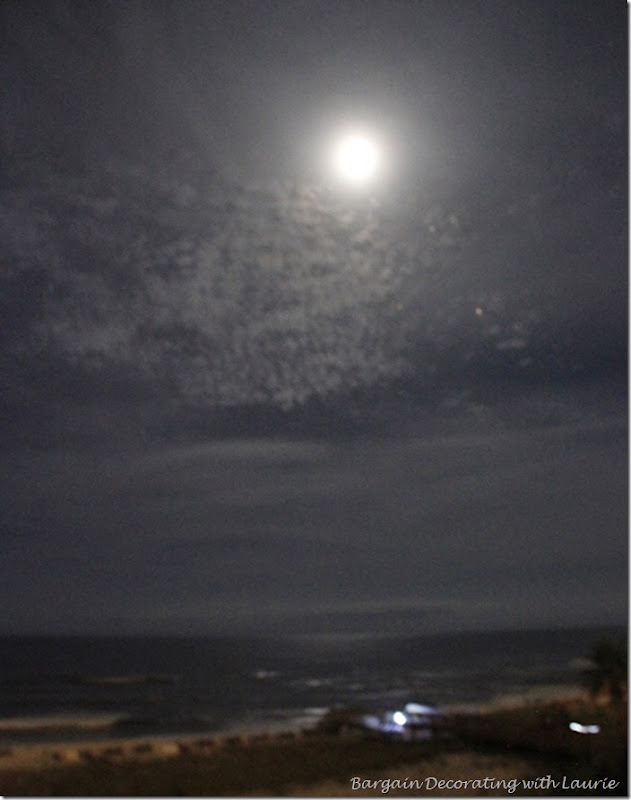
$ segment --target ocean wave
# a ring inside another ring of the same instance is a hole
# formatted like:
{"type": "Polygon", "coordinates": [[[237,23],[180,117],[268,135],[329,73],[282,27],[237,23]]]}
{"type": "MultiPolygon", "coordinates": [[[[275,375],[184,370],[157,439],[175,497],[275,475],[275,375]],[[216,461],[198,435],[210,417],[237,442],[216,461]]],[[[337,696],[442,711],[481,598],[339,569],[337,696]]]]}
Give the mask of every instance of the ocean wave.
{"type": "Polygon", "coordinates": [[[178,676],[166,674],[136,674],[132,675],[87,675],[78,677],[77,682],[84,684],[111,687],[115,688],[118,687],[133,686],[151,684],[171,684],[177,682],[178,676]]]}
{"type": "Polygon", "coordinates": [[[25,687],[42,684],[82,685],[116,687],[158,684],[176,684],[180,679],[179,675],[163,673],[111,674],[112,675],[63,673],[57,674],[51,674],[42,672],[29,675],[0,677],[0,685],[10,688],[17,687],[25,687]]]}
{"type": "Polygon", "coordinates": [[[77,715],[57,714],[53,715],[28,716],[0,718],[0,732],[29,732],[57,730],[92,730],[112,728],[119,724],[126,718],[119,715],[91,715],[87,714],[77,715]]]}
{"type": "Polygon", "coordinates": [[[11,717],[0,718],[0,736],[4,742],[24,742],[86,740],[105,739],[121,737],[128,738],[150,735],[161,735],[178,732],[192,733],[205,732],[211,729],[211,720],[200,716],[176,715],[157,716],[128,714],[123,715],[69,714],[57,713],[48,715],[11,717]]]}

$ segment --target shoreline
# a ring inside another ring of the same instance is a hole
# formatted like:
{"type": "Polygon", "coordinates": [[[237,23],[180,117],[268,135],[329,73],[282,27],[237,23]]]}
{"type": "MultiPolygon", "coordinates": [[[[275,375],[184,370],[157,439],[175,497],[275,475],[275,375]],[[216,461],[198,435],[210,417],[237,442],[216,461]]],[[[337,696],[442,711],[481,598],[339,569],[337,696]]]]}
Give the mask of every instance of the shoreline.
{"type": "MultiPolygon", "coordinates": [[[[262,717],[255,711],[258,718],[246,717],[236,718],[234,722],[215,729],[200,724],[189,728],[185,726],[162,732],[151,730],[151,722],[124,714],[65,712],[47,714],[0,717],[0,748],[4,745],[49,744],[81,741],[84,734],[95,740],[104,739],[134,739],[146,737],[157,738],[197,735],[231,735],[235,733],[255,733],[314,727],[330,711],[336,707],[290,709],[288,713],[275,713],[262,717]],[[16,735],[33,735],[33,739],[10,739],[16,735]]],[[[539,684],[520,691],[497,694],[484,700],[455,702],[437,705],[429,702],[444,714],[463,713],[483,713],[489,709],[507,708],[512,706],[576,698],[585,691],[579,686],[572,684],[539,684]]]]}
{"type": "Polygon", "coordinates": [[[445,734],[427,739],[408,739],[374,734],[354,726],[349,712],[348,724],[324,725],[318,730],[253,731],[209,736],[162,736],[92,742],[86,745],[42,744],[0,748],[0,783],[6,796],[94,796],[275,797],[279,796],[340,797],[395,795],[420,796],[471,796],[467,788],[482,789],[474,794],[504,797],[522,787],[525,793],[513,796],[558,795],[557,787],[570,788],[572,795],[588,793],[607,776],[607,796],[628,796],[626,708],[583,695],[536,701],[530,695],[517,703],[490,706],[476,712],[445,715],[445,734]],[[600,737],[577,736],[569,722],[573,720],[599,724],[600,737]]]}
{"type": "MultiPolygon", "coordinates": [[[[242,723],[220,731],[140,734],[133,736],[122,734],[87,739],[78,737],[56,738],[43,741],[13,743],[0,741],[0,771],[30,771],[59,766],[84,764],[97,761],[125,762],[162,760],[189,754],[207,755],[235,747],[247,748],[253,745],[308,741],[317,735],[317,721],[310,727],[290,727],[280,722],[255,725],[242,723]]],[[[521,694],[497,696],[486,703],[467,703],[445,706],[441,710],[447,720],[461,716],[480,717],[502,711],[513,711],[552,704],[565,706],[585,701],[585,692],[571,687],[548,687],[534,687],[521,694]]],[[[23,723],[16,719],[14,723],[18,730],[23,723]]],[[[93,730],[88,723],[85,730],[93,730]]]]}

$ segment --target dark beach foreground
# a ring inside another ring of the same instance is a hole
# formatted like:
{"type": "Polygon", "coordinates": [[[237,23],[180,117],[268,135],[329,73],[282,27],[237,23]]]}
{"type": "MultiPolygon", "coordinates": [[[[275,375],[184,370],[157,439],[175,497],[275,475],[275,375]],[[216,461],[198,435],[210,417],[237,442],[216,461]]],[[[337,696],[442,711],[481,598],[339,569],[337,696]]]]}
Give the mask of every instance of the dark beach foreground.
{"type": "Polygon", "coordinates": [[[414,796],[627,796],[627,709],[598,705],[581,694],[574,698],[540,702],[527,701],[508,707],[492,707],[446,715],[445,727],[448,734],[429,741],[398,741],[370,736],[348,724],[343,713],[324,721],[318,730],[247,734],[212,738],[138,739],[79,744],[22,745],[2,748],[0,760],[0,793],[9,796],[382,796],[390,794],[414,796]],[[571,721],[600,726],[600,733],[588,736],[570,730],[571,721]]]}

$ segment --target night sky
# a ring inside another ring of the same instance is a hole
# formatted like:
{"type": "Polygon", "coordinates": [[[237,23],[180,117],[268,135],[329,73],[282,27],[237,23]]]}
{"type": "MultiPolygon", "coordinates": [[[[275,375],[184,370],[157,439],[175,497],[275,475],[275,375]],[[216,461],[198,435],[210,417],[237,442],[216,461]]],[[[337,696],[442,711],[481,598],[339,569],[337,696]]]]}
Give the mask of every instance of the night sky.
{"type": "Polygon", "coordinates": [[[0,476],[0,633],[395,633],[624,624],[627,618],[628,8],[624,0],[100,0],[96,2],[5,0],[0,6],[0,51],[3,78],[0,105],[0,360],[2,372],[0,476]],[[348,135],[361,135],[375,158],[370,170],[359,156],[352,176],[337,156],[348,135]]]}

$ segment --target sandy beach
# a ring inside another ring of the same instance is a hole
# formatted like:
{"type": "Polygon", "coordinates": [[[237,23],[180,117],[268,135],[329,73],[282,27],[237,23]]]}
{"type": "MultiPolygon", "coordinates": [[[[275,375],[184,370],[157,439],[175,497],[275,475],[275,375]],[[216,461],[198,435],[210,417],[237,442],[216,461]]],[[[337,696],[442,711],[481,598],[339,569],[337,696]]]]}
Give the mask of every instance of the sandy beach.
{"type": "Polygon", "coordinates": [[[563,794],[581,795],[622,796],[626,793],[626,716],[595,705],[581,696],[536,702],[527,696],[519,702],[446,715],[446,726],[451,735],[430,741],[402,742],[367,736],[356,729],[341,726],[338,731],[253,731],[214,736],[190,736],[113,739],[103,741],[9,745],[0,748],[0,787],[4,796],[381,796],[388,794],[419,796],[533,796],[563,794]],[[567,720],[576,717],[600,722],[602,733],[597,743],[569,732],[567,720]]]}

